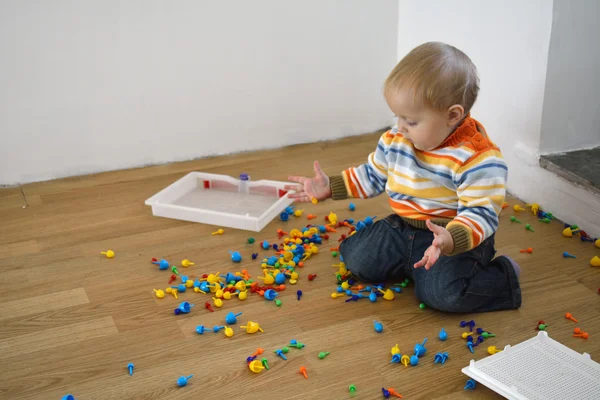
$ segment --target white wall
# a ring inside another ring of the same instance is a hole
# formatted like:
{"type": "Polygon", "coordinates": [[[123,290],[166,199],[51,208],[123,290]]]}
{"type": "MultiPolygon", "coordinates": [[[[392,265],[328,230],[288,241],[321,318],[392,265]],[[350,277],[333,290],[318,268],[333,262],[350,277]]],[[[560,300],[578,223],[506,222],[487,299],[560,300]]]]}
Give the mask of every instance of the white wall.
{"type": "Polygon", "coordinates": [[[261,148],[333,138],[362,133],[389,125],[390,114],[381,94],[382,83],[396,61],[397,0],[375,2],[307,0],[296,2],[273,0],[238,1],[98,0],[0,0],[0,184],[12,184],[261,148]]]}
{"type": "Polygon", "coordinates": [[[554,0],[553,20],[548,59],[548,66],[544,100],[540,148],[541,154],[569,151],[600,146],[600,46],[598,42],[600,38],[600,25],[597,20],[600,15],[600,2],[596,0],[554,0]]]}
{"type": "Polygon", "coordinates": [[[527,202],[537,202],[564,220],[583,227],[589,233],[600,236],[600,201],[590,193],[574,186],[553,174],[539,167],[538,160],[544,93],[552,19],[553,2],[546,0],[512,0],[498,1],[458,0],[451,2],[440,0],[431,0],[427,2],[399,0],[398,55],[400,59],[414,47],[426,41],[441,41],[454,45],[467,53],[478,67],[481,83],[480,97],[472,111],[472,116],[483,123],[493,140],[500,146],[509,167],[509,191],[527,202]]]}

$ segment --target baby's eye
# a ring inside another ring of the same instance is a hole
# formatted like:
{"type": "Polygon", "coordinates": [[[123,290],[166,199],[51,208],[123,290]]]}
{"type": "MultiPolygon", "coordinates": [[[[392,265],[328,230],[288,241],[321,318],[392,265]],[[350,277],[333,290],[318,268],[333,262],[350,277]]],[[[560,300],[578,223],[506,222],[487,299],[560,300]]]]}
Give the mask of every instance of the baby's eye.
{"type": "Polygon", "coordinates": [[[416,126],[417,124],[417,122],[412,122],[406,121],[407,125],[411,126],[412,127],[416,126]]]}

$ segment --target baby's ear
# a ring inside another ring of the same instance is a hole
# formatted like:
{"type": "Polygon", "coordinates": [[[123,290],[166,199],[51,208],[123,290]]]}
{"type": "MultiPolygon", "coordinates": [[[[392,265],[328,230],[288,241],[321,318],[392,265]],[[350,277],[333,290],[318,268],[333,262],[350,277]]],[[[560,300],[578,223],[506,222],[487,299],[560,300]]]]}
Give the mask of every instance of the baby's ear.
{"type": "Polygon", "coordinates": [[[456,104],[449,107],[448,112],[448,125],[450,126],[456,124],[462,120],[465,114],[465,111],[463,106],[458,104],[456,104]]]}

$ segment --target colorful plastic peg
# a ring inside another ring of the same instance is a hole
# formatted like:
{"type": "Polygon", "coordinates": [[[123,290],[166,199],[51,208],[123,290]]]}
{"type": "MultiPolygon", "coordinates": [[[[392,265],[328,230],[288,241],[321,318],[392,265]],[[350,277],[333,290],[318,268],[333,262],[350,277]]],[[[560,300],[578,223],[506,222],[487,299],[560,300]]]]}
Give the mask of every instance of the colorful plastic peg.
{"type": "Polygon", "coordinates": [[[380,322],[374,321],[374,330],[379,333],[381,333],[383,330],[383,326],[380,322]]]}
{"type": "Polygon", "coordinates": [[[259,373],[265,368],[259,360],[252,360],[248,365],[249,369],[254,373],[259,373]]]}
{"type": "Polygon", "coordinates": [[[350,211],[355,211],[356,208],[354,204],[353,203],[349,203],[348,207],[350,211]]]}
{"type": "Polygon", "coordinates": [[[468,324],[470,331],[472,331],[476,324],[474,320],[469,320],[471,321],[461,321],[460,323],[460,327],[466,327],[468,324]]]}
{"type": "Polygon", "coordinates": [[[472,379],[470,379],[466,381],[466,385],[464,386],[464,390],[474,390],[476,386],[476,382],[472,379]]]}
{"type": "Polygon", "coordinates": [[[224,332],[225,336],[227,337],[231,337],[235,334],[234,333],[233,329],[229,327],[225,327],[224,332]]]}
{"type": "Polygon", "coordinates": [[[403,398],[401,394],[397,393],[393,388],[387,388],[388,393],[389,393],[394,396],[398,398],[403,398]]]}
{"type": "Polygon", "coordinates": [[[205,308],[209,310],[210,312],[214,312],[213,308],[212,310],[212,305],[208,302],[205,303],[205,308]]]}
{"type": "Polygon", "coordinates": [[[269,289],[264,292],[264,298],[267,300],[271,301],[275,299],[278,295],[278,294],[275,290],[271,289],[269,289]]]}
{"type": "Polygon", "coordinates": [[[351,393],[355,393],[356,391],[356,386],[354,384],[350,384],[352,385],[349,385],[349,392],[351,393]]]}
{"type": "Polygon", "coordinates": [[[127,367],[129,372],[130,377],[131,376],[133,375],[134,365],[133,363],[128,363],[127,367]]]}
{"type": "Polygon", "coordinates": [[[225,320],[225,322],[230,325],[233,324],[237,323],[237,317],[243,314],[241,312],[236,314],[232,313],[234,312],[230,312],[226,315],[225,320]]]}
{"type": "Polygon", "coordinates": [[[399,354],[393,354],[391,361],[391,363],[400,363],[401,361],[401,354],[397,353],[399,354]]]}
{"type": "Polygon", "coordinates": [[[188,268],[187,267],[195,265],[195,263],[187,259],[183,259],[181,263],[183,267],[184,267],[188,268]]]}
{"type": "Polygon", "coordinates": [[[390,396],[390,392],[384,388],[380,389],[382,390],[382,395],[383,393],[384,398],[389,398],[390,396]]]}
{"type": "Polygon", "coordinates": [[[188,313],[191,311],[191,307],[195,306],[186,301],[184,302],[183,302],[179,305],[178,310],[182,313],[188,313]]]}
{"type": "Polygon", "coordinates": [[[68,395],[63,396],[61,400],[76,400],[74,396],[70,394],[66,394],[68,395]]]}
{"type": "Polygon", "coordinates": [[[277,356],[281,357],[283,360],[287,360],[286,356],[284,355],[282,350],[281,349],[277,349],[274,353],[278,355],[277,356]]]}
{"type": "Polygon", "coordinates": [[[425,303],[420,303],[419,306],[419,308],[423,310],[424,309],[427,307],[425,303]]]}
{"type": "Polygon", "coordinates": [[[575,319],[571,313],[567,312],[565,315],[565,318],[577,323],[579,321],[575,319]]]}
{"type": "Polygon", "coordinates": [[[578,233],[579,231],[569,226],[567,226],[562,232],[562,234],[563,236],[568,238],[572,237],[574,233],[578,233]]]}
{"type": "Polygon", "coordinates": [[[590,265],[594,267],[600,267],[600,257],[598,256],[594,256],[590,261],[590,265]]]}
{"type": "Polygon", "coordinates": [[[392,346],[391,353],[392,355],[399,354],[400,354],[400,350],[398,346],[398,344],[396,344],[393,348],[392,346]]]}
{"type": "Polygon", "coordinates": [[[106,256],[106,258],[112,258],[116,255],[115,254],[112,250],[108,250],[104,252],[102,252],[100,253],[106,256]]]}
{"type": "Polygon", "coordinates": [[[175,275],[179,275],[179,273],[176,267],[174,265],[173,267],[172,265],[171,270],[175,275]]]}
{"type": "Polygon", "coordinates": [[[487,350],[488,354],[492,355],[502,351],[497,349],[496,346],[488,346],[487,350]]]}
{"type": "Polygon", "coordinates": [[[242,258],[241,254],[237,251],[229,251],[229,252],[231,256],[231,260],[236,263],[237,263],[241,262],[242,258]]]}
{"type": "Polygon", "coordinates": [[[247,325],[245,326],[241,326],[242,329],[246,329],[246,332],[250,334],[257,332],[257,331],[264,332],[262,328],[260,327],[258,323],[252,321],[248,321],[247,325]]]}
{"type": "Polygon", "coordinates": [[[512,222],[523,223],[514,216],[511,216],[510,218],[511,222],[512,222]]]}
{"type": "Polygon", "coordinates": [[[530,231],[535,232],[535,231],[531,226],[530,224],[526,224],[525,227],[525,229],[530,231]]]}
{"type": "Polygon", "coordinates": [[[414,350],[415,354],[417,357],[421,357],[424,356],[426,352],[426,348],[424,347],[425,343],[426,345],[427,339],[426,337],[422,343],[423,344],[416,344],[414,350]]]}
{"type": "Polygon", "coordinates": [[[386,300],[394,300],[395,296],[393,291],[389,289],[388,289],[385,291],[378,289],[378,291],[384,294],[383,297],[386,300]]]}
{"type": "Polygon", "coordinates": [[[218,230],[212,233],[212,235],[221,235],[225,232],[224,231],[223,229],[218,229],[218,230]]]}
{"type": "Polygon", "coordinates": [[[442,328],[438,336],[441,341],[443,341],[447,340],[447,334],[444,329],[445,328],[442,328]]]}
{"type": "Polygon", "coordinates": [[[297,293],[297,300],[301,300],[300,299],[303,293],[302,290],[298,290],[297,293]]]}
{"type": "Polygon", "coordinates": [[[308,280],[310,281],[314,280],[317,276],[317,274],[309,274],[308,276],[308,280]]]}
{"type": "Polygon", "coordinates": [[[163,290],[157,289],[153,289],[157,298],[160,299],[164,298],[165,296],[165,292],[163,290]]]}
{"type": "Polygon", "coordinates": [[[587,339],[589,336],[590,335],[586,332],[584,332],[579,328],[574,328],[574,332],[573,337],[580,337],[584,339],[587,339]]]}
{"type": "Polygon", "coordinates": [[[187,385],[189,380],[194,376],[192,375],[186,377],[184,376],[179,377],[177,381],[178,386],[183,387],[187,385]]]}
{"type": "Polygon", "coordinates": [[[407,355],[403,355],[401,358],[401,362],[406,368],[410,362],[410,357],[407,355]]]}
{"type": "Polygon", "coordinates": [[[305,379],[308,379],[306,368],[303,366],[301,366],[299,370],[299,372],[303,375],[305,379]]]}
{"type": "Polygon", "coordinates": [[[513,208],[514,211],[517,212],[524,211],[526,210],[522,207],[518,205],[514,205],[513,208]]]}
{"type": "Polygon", "coordinates": [[[530,255],[533,251],[533,248],[530,247],[530,248],[520,250],[521,253],[530,253],[530,255]]]}
{"type": "Polygon", "coordinates": [[[496,334],[494,334],[487,332],[486,333],[485,331],[481,333],[481,336],[486,339],[492,337],[496,337],[496,334]]]}
{"type": "Polygon", "coordinates": [[[410,358],[410,363],[413,367],[414,366],[418,365],[419,359],[416,355],[412,355],[410,358]]]}
{"type": "Polygon", "coordinates": [[[331,353],[329,352],[320,352],[318,355],[319,359],[323,359],[328,355],[331,353]]]}
{"type": "Polygon", "coordinates": [[[165,270],[169,268],[169,264],[167,260],[161,259],[159,262],[156,258],[152,258],[151,262],[156,265],[158,265],[160,270],[165,270]]]}
{"type": "Polygon", "coordinates": [[[443,359],[442,353],[439,352],[434,355],[434,364],[441,363],[442,363],[442,357],[443,359]]]}
{"type": "Polygon", "coordinates": [[[196,332],[199,334],[203,334],[207,329],[202,325],[198,325],[196,328],[196,332]]]}
{"type": "Polygon", "coordinates": [[[213,296],[214,305],[219,308],[221,308],[223,305],[223,301],[221,299],[215,298],[213,296]]]}
{"type": "Polygon", "coordinates": [[[466,345],[471,353],[474,353],[474,345],[472,341],[473,340],[468,340],[470,341],[467,341],[466,345]]]}
{"type": "Polygon", "coordinates": [[[562,255],[563,255],[563,258],[576,258],[576,256],[569,253],[565,251],[562,255]]]}

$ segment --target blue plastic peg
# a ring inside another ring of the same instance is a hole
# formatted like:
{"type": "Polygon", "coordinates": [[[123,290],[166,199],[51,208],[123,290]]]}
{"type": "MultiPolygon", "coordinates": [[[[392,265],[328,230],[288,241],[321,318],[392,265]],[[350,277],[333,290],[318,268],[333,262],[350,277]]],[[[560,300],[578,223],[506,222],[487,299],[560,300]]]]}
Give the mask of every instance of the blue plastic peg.
{"type": "Polygon", "coordinates": [[[368,216],[367,216],[364,221],[365,225],[368,226],[372,225],[373,223],[375,218],[377,218],[377,216],[372,217],[368,216]]]}
{"type": "Polygon", "coordinates": [[[303,293],[302,290],[298,290],[297,293],[297,300],[301,300],[300,299],[303,293]]]}
{"type": "Polygon", "coordinates": [[[275,352],[277,356],[281,357],[282,359],[287,360],[286,356],[284,355],[282,350],[281,349],[277,349],[275,352]]]}
{"type": "Polygon", "coordinates": [[[444,329],[445,328],[442,328],[439,334],[439,338],[442,342],[443,341],[447,340],[447,334],[444,329]]]}
{"type": "Polygon", "coordinates": [[[348,207],[350,211],[355,211],[356,208],[354,204],[353,203],[349,203],[348,207]]]}
{"type": "Polygon", "coordinates": [[[131,376],[133,375],[134,365],[133,363],[128,363],[127,367],[129,372],[130,377],[131,376]]]}
{"type": "Polygon", "coordinates": [[[189,380],[194,376],[192,375],[186,377],[184,376],[179,377],[177,381],[178,386],[183,387],[187,385],[188,381],[189,380]]]}
{"type": "Polygon", "coordinates": [[[414,349],[416,357],[421,357],[425,355],[426,351],[426,349],[424,346],[427,341],[427,339],[426,337],[422,343],[423,344],[416,344],[414,349]]]}
{"type": "Polygon", "coordinates": [[[213,332],[218,333],[220,330],[225,328],[225,326],[214,326],[213,328],[213,332]]]}
{"type": "Polygon", "coordinates": [[[237,251],[234,252],[230,251],[229,252],[231,256],[231,259],[232,261],[237,263],[241,262],[242,258],[241,254],[237,251]]]}
{"type": "Polygon", "coordinates": [[[374,330],[379,333],[381,333],[383,330],[383,326],[380,322],[374,321],[374,330]]]}
{"type": "Polygon", "coordinates": [[[199,334],[202,334],[208,329],[202,325],[198,325],[196,328],[196,332],[199,334]]]}
{"type": "Polygon", "coordinates": [[[418,365],[419,359],[416,355],[414,355],[410,357],[410,363],[413,367],[414,366],[418,365]]]}
{"type": "Polygon", "coordinates": [[[464,390],[474,390],[476,386],[476,382],[472,379],[470,379],[466,381],[466,386],[465,384],[464,390]]]}
{"type": "Polygon", "coordinates": [[[271,289],[269,289],[264,292],[264,298],[267,300],[271,301],[275,299],[278,295],[278,294],[275,290],[271,289]]]}
{"type": "Polygon", "coordinates": [[[400,363],[401,359],[401,354],[397,353],[392,356],[391,363],[400,363]]]}
{"type": "Polygon", "coordinates": [[[563,251],[563,257],[566,258],[576,258],[576,256],[569,253],[565,251],[564,253],[563,251]]]}
{"type": "Polygon", "coordinates": [[[156,265],[158,265],[160,270],[165,270],[169,268],[169,264],[167,260],[162,259],[159,261],[155,259],[152,259],[152,263],[156,265]]]}
{"type": "Polygon", "coordinates": [[[230,312],[226,315],[225,320],[225,322],[230,325],[232,324],[236,324],[237,322],[237,317],[243,314],[241,312],[236,314],[232,313],[234,312],[230,312]]]}
{"type": "Polygon", "coordinates": [[[183,302],[179,305],[178,310],[183,313],[188,313],[191,311],[191,307],[192,307],[195,305],[190,303],[186,301],[187,302],[183,302]]]}

